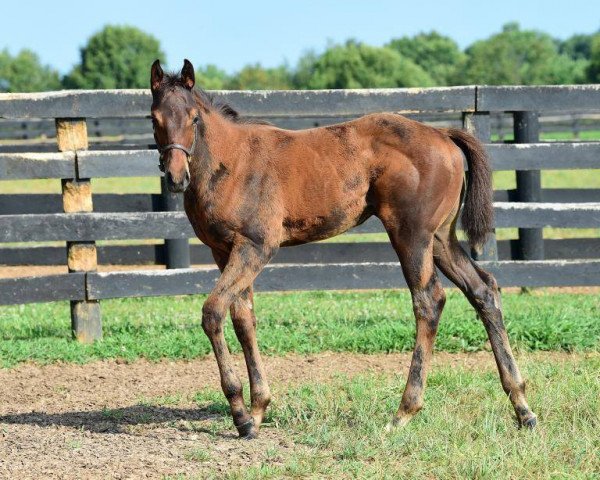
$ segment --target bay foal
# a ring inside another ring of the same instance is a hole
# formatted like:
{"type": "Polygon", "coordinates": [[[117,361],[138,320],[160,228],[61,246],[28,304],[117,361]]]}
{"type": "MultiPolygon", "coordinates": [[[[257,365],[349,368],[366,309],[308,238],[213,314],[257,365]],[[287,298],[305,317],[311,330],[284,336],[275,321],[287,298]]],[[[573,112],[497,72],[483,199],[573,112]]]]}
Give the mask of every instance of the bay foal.
{"type": "Polygon", "coordinates": [[[461,220],[471,245],[480,247],[493,224],[491,173],[483,146],[471,135],[456,129],[437,129],[392,113],[373,114],[342,124],[293,132],[241,118],[230,106],[215,102],[205,92],[194,90],[195,78],[193,65],[186,59],[180,75],[165,75],[157,60],[151,67],[152,115],[155,137],[160,153],[160,164],[171,192],[184,192],[185,211],[199,239],[210,247],[222,274],[202,308],[202,327],[210,339],[219,368],[222,388],[231,408],[233,420],[241,437],[255,438],[270,400],[270,392],[257,343],[252,287],[255,279],[279,248],[337,236],[374,215],[382,221],[398,257],[411,294],[417,325],[416,343],[402,400],[390,426],[403,425],[423,406],[423,391],[445,295],[436,272],[436,266],[464,292],[482,320],[490,340],[503,387],[513,404],[519,424],[534,427],[536,420],[525,399],[525,385],[514,359],[503,323],[499,292],[494,278],[474,263],[458,244],[455,229],[463,195],[464,205],[461,220]],[[228,309],[244,353],[250,383],[251,407],[248,412],[223,333],[223,325],[228,309]],[[464,192],[463,154],[469,166],[469,178],[464,192]]]}

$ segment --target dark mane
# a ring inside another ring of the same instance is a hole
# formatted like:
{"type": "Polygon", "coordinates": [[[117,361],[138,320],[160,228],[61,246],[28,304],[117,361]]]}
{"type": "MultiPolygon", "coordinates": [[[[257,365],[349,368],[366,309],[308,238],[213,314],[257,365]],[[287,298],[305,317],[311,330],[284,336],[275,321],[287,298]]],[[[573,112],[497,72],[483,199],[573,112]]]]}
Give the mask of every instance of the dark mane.
{"type": "MultiPolygon", "coordinates": [[[[264,120],[249,118],[241,116],[237,110],[227,103],[217,99],[211,94],[199,88],[194,88],[192,91],[195,99],[200,101],[205,107],[213,110],[235,123],[244,124],[250,124],[271,125],[271,123],[264,120]]],[[[181,76],[175,73],[165,74],[163,80],[163,88],[167,88],[172,89],[178,87],[185,88],[181,76]]]]}

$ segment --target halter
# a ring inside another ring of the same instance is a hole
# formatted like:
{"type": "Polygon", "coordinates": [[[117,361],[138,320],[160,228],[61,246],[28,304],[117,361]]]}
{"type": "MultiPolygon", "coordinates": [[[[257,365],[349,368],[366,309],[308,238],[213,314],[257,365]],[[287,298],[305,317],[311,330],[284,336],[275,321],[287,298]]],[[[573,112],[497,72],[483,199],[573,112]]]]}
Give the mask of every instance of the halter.
{"type": "Polygon", "coordinates": [[[190,158],[195,148],[196,143],[197,139],[197,134],[198,130],[197,127],[197,123],[193,123],[194,131],[194,137],[192,145],[189,149],[182,145],[177,143],[174,143],[163,146],[158,145],[157,141],[157,149],[159,153],[159,168],[161,172],[165,172],[165,168],[163,159],[166,152],[170,150],[177,149],[183,151],[186,155],[186,160],[189,167],[190,158]]]}

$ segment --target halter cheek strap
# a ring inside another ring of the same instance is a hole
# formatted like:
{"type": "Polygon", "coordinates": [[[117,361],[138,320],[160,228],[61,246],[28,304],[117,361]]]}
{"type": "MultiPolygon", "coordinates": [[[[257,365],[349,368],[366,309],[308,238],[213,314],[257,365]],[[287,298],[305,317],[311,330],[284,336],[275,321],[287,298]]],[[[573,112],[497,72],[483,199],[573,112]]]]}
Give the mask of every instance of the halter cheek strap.
{"type": "Polygon", "coordinates": [[[183,151],[186,155],[186,160],[189,166],[190,159],[195,147],[197,139],[197,124],[194,124],[194,137],[192,145],[189,149],[182,145],[177,143],[174,143],[163,146],[157,145],[157,149],[159,153],[159,167],[160,171],[165,172],[164,160],[165,153],[171,150],[177,149],[183,151]]]}

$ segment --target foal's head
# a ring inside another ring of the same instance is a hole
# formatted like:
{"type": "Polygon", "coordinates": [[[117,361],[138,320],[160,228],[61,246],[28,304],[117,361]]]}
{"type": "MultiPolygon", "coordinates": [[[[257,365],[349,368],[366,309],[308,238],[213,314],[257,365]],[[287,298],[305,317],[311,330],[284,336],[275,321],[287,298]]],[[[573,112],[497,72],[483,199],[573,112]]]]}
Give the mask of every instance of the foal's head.
{"type": "Polygon", "coordinates": [[[174,75],[165,75],[157,59],[151,67],[151,88],[153,99],[151,111],[155,139],[160,153],[160,168],[164,171],[168,188],[173,192],[183,192],[189,184],[190,180],[189,162],[192,154],[197,145],[199,124],[201,120],[199,106],[195,100],[193,92],[195,81],[195,76],[192,64],[186,59],[180,76],[174,75]]]}

